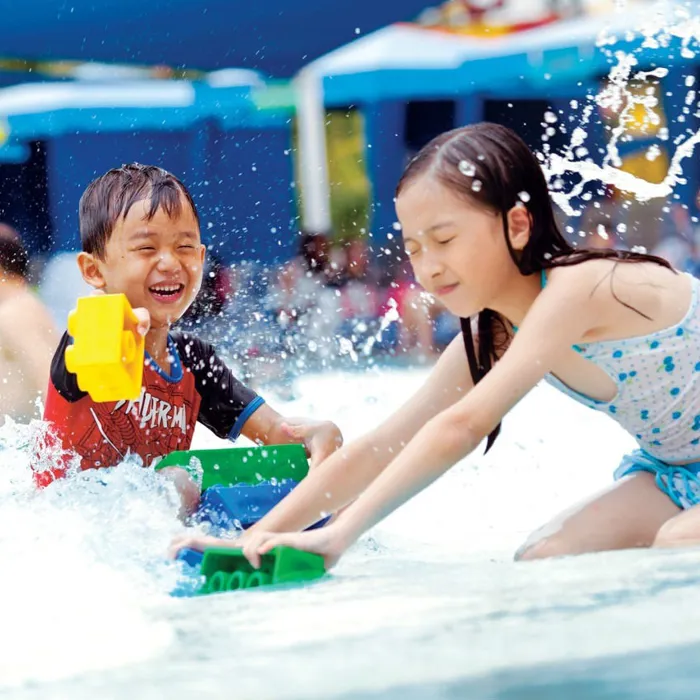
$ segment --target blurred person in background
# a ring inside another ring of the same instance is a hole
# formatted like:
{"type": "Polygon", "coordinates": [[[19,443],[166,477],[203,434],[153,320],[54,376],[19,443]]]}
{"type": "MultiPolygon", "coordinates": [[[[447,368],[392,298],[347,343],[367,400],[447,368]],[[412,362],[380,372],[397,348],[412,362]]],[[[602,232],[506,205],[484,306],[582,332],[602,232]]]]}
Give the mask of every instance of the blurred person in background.
{"type": "Polygon", "coordinates": [[[40,417],[41,411],[37,405],[37,399],[43,399],[47,388],[51,359],[58,340],[57,330],[49,312],[30,288],[27,277],[29,265],[28,255],[17,232],[7,224],[0,224],[0,425],[8,415],[15,420],[27,421],[33,417],[40,417]]]}
{"type": "Polygon", "coordinates": [[[331,262],[331,247],[329,237],[323,232],[301,231],[298,255],[279,270],[278,275],[269,292],[265,305],[275,317],[282,331],[283,343],[292,354],[297,354],[303,346],[308,351],[306,360],[317,354],[322,359],[335,351],[334,336],[339,323],[338,276],[336,265],[331,262]]]}
{"type": "Polygon", "coordinates": [[[385,307],[395,306],[400,318],[399,346],[402,352],[421,361],[436,356],[435,325],[445,308],[434,298],[425,293],[421,287],[415,281],[409,261],[405,260],[398,269],[395,280],[391,283],[388,297],[385,307]]]}
{"type": "MultiPolygon", "coordinates": [[[[697,276],[700,271],[700,227],[697,223],[692,221],[689,211],[678,203],[671,203],[669,215],[665,221],[665,225],[662,229],[661,239],[654,249],[654,254],[667,260],[678,270],[689,272],[697,276]]],[[[696,195],[696,207],[700,210],[700,189],[696,195]]]]}
{"type": "Polygon", "coordinates": [[[354,344],[366,345],[370,337],[375,336],[379,327],[380,312],[385,295],[379,285],[377,276],[371,266],[368,246],[364,239],[353,239],[341,246],[342,258],[338,287],[339,303],[339,324],[337,332],[340,336],[351,339],[354,344]]]}
{"type": "Polygon", "coordinates": [[[620,249],[625,248],[616,231],[617,209],[610,197],[597,202],[589,204],[583,213],[581,225],[581,230],[586,237],[577,241],[579,245],[589,249],[601,250],[606,249],[620,249]]]}

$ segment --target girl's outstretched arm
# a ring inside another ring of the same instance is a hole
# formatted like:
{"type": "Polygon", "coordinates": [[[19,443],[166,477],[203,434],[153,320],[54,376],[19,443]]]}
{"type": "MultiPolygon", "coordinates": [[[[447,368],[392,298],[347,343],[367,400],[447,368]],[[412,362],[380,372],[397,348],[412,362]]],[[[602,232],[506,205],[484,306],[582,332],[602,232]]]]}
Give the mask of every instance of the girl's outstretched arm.
{"type": "Polygon", "coordinates": [[[278,535],[259,533],[257,551],[244,548],[252,563],[257,566],[261,554],[278,545],[286,545],[317,552],[325,556],[327,565],[332,566],[346,548],[364,532],[440,476],[456,462],[470,453],[490,432],[513,406],[541,380],[555,362],[572,348],[595,325],[600,312],[598,295],[591,295],[591,285],[564,285],[552,283],[535,301],[510,347],[488,375],[462,399],[433,418],[420,430],[406,447],[345,512],[332,525],[319,531],[278,535]]]}
{"type": "Polygon", "coordinates": [[[439,359],[425,384],[397,411],[370,433],[342,447],[311,472],[292,492],[239,540],[218,541],[211,537],[185,536],[175,541],[171,547],[172,554],[184,547],[202,548],[230,544],[234,547],[246,541],[254,541],[256,531],[291,531],[300,530],[319,520],[325,514],[335,512],[356,498],[405,446],[428,420],[456,402],[473,387],[469,372],[462,337],[458,336],[450,344],[439,359]]]}

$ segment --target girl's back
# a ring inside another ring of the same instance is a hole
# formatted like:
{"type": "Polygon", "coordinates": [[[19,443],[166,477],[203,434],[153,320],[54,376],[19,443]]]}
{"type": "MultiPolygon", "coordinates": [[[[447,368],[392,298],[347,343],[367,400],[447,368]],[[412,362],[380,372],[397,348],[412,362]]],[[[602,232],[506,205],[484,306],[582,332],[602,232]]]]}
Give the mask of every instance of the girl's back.
{"type": "Polygon", "coordinates": [[[700,283],[697,279],[651,263],[619,263],[609,260],[590,260],[574,267],[559,267],[549,272],[547,285],[554,291],[558,286],[573,284],[589,285],[591,297],[601,311],[599,325],[589,330],[586,336],[552,367],[546,380],[585,405],[608,413],[633,435],[650,454],[671,463],[691,462],[700,459],[700,283]]]}

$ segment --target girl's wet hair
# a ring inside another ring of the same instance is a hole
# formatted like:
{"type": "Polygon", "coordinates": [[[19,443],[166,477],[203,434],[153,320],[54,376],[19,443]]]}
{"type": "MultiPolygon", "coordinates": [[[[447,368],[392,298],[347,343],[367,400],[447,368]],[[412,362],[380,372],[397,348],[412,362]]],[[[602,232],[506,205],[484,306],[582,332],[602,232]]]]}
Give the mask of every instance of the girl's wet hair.
{"type": "Polygon", "coordinates": [[[179,216],[182,208],[180,194],[184,195],[199,225],[199,217],[195,204],[190,193],[186,187],[176,176],[161,168],[154,166],[131,163],[111,170],[90,183],[81,198],[79,206],[79,215],[81,242],[83,251],[104,259],[106,245],[119,219],[126,217],[134,204],[138,201],[148,199],[150,204],[145,220],[150,221],[161,207],[171,219],[179,216]]]}
{"type": "MultiPolygon", "coordinates": [[[[592,259],[612,259],[619,262],[654,262],[672,270],[668,261],[655,256],[627,251],[574,248],[562,235],[557,225],[546,181],[539,162],[527,146],[512,130],[497,124],[479,123],[443,133],[428,143],[408,164],[397,186],[396,195],[421,176],[430,175],[453,193],[501,216],[505,239],[511,257],[523,275],[531,275],[553,267],[573,265],[592,259]],[[509,239],[507,213],[518,204],[526,207],[531,219],[531,233],[529,241],[522,251],[514,250],[509,239]]],[[[500,314],[485,308],[477,317],[478,341],[476,352],[469,319],[462,319],[462,329],[472,378],[475,384],[489,371],[508,343],[512,330],[510,323],[500,314]]],[[[500,424],[489,436],[486,450],[491,448],[500,430],[500,424]]],[[[641,315],[646,316],[616,297],[619,302],[641,315]]]]}

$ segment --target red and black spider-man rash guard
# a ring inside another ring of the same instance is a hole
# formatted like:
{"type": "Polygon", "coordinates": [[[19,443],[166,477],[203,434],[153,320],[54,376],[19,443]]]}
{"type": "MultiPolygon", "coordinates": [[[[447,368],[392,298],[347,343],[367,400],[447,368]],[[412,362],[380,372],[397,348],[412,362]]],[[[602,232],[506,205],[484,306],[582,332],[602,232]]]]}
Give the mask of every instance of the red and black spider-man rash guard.
{"type": "MultiPolygon", "coordinates": [[[[210,345],[191,335],[175,333],[168,336],[168,346],[171,357],[171,374],[167,374],[146,354],[141,394],[138,400],[97,403],[78,387],[76,375],[66,371],[65,352],[71,341],[67,333],[62,338],[52,362],[44,419],[52,424],[51,436],[56,438],[66,453],[76,453],[81,457],[81,469],[115,466],[129,453],[140,455],[146,465],[174,450],[189,450],[196,422],[200,421],[220,437],[235,440],[249,417],[265,401],[239,382],[210,345]]],[[[35,470],[35,480],[39,486],[45,486],[65,473],[67,456],[46,471],[35,470]]]]}

